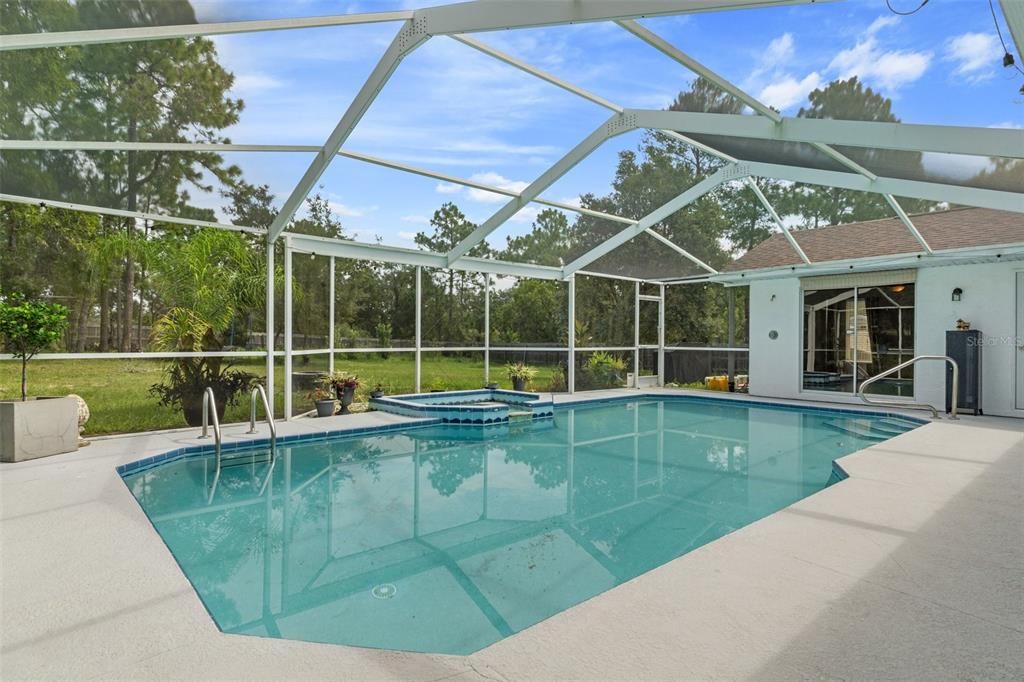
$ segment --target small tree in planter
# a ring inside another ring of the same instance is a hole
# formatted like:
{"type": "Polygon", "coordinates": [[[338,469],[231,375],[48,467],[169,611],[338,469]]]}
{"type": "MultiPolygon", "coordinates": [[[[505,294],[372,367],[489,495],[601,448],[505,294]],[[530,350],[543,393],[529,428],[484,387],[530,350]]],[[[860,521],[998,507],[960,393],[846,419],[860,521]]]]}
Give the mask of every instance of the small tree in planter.
{"type": "Polygon", "coordinates": [[[527,385],[535,377],[537,372],[534,368],[528,366],[521,362],[509,363],[506,367],[507,376],[512,381],[514,390],[519,391],[524,391],[527,385]]]}
{"type": "Polygon", "coordinates": [[[21,401],[0,401],[0,461],[14,462],[73,451],[78,448],[78,400],[69,397],[44,400],[27,401],[27,364],[30,359],[59,340],[67,324],[67,309],[61,305],[27,300],[21,295],[0,299],[0,339],[5,350],[21,360],[21,401]]]}
{"type": "Polygon", "coordinates": [[[4,299],[0,299],[0,335],[5,350],[21,361],[21,401],[27,401],[27,363],[39,352],[50,347],[60,339],[66,328],[68,311],[64,305],[28,300],[18,294],[4,299]]]}

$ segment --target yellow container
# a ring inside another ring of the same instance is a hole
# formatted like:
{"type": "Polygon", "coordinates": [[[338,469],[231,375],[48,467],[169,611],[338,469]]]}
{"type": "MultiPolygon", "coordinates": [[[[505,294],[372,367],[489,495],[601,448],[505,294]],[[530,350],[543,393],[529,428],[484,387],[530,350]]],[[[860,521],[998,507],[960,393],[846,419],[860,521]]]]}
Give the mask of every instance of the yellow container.
{"type": "Polygon", "coordinates": [[[707,389],[719,391],[728,391],[728,376],[710,376],[705,378],[705,385],[707,389]]]}

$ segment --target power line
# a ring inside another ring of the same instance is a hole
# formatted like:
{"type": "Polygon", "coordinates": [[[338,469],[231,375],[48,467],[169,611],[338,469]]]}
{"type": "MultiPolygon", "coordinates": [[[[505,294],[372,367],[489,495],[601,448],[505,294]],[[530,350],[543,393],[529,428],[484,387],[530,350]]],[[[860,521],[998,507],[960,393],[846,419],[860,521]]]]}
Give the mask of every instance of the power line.
{"type": "Polygon", "coordinates": [[[1003,37],[994,7],[993,0],[988,0],[990,11],[996,31],[998,37],[1004,52],[1003,62],[1004,66],[1011,66],[1024,75],[1024,69],[1015,62],[1013,55],[1009,50],[1003,37]]]}
{"type": "Polygon", "coordinates": [[[921,10],[928,4],[929,0],[923,0],[917,7],[912,10],[906,11],[900,11],[894,8],[892,4],[892,0],[885,0],[888,9],[894,14],[901,16],[909,16],[914,14],[921,10]]]}

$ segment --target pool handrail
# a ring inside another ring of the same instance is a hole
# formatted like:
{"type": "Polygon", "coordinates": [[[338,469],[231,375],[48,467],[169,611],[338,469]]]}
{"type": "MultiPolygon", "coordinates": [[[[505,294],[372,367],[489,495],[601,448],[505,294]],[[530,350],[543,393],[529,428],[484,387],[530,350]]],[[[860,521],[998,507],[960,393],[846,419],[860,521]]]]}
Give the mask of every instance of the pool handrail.
{"type": "Polygon", "coordinates": [[[950,419],[957,420],[958,403],[957,405],[959,383],[958,379],[959,369],[958,364],[953,358],[943,355],[920,355],[912,358],[872,377],[862,382],[857,393],[858,397],[864,402],[871,405],[904,408],[929,409],[934,419],[940,418],[938,409],[933,405],[926,403],[895,401],[875,400],[869,399],[865,391],[868,386],[883,378],[898,372],[923,360],[931,360],[947,362],[952,368],[951,404],[950,419]]]}
{"type": "Polygon", "coordinates": [[[276,428],[266,392],[262,384],[256,384],[253,388],[250,394],[250,427],[246,434],[256,434],[257,403],[255,398],[260,397],[264,410],[265,420],[269,427],[271,437],[270,446],[270,455],[272,462],[276,455],[276,428]]]}

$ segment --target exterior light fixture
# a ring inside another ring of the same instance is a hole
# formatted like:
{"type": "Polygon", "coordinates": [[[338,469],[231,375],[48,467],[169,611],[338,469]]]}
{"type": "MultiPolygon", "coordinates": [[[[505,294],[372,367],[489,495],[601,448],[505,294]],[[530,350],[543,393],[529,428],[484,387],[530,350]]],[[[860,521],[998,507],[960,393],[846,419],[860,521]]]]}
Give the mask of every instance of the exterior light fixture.
{"type": "Polygon", "coordinates": [[[952,301],[957,302],[961,301],[963,292],[962,288],[956,287],[952,292],[952,301]]]}

